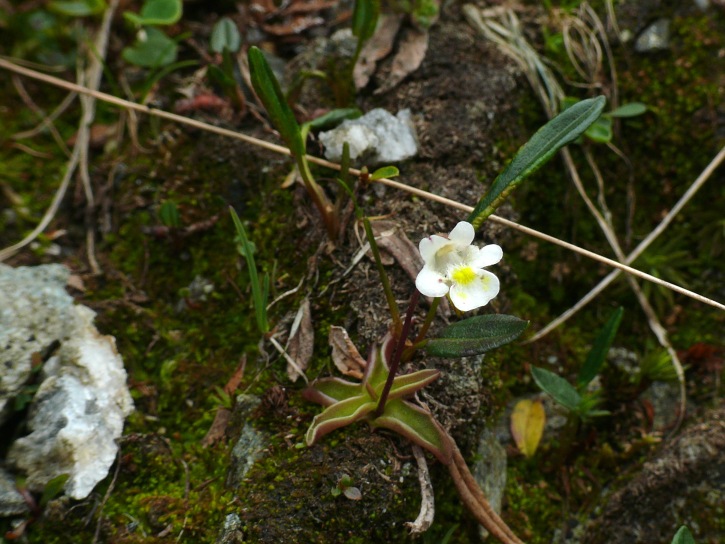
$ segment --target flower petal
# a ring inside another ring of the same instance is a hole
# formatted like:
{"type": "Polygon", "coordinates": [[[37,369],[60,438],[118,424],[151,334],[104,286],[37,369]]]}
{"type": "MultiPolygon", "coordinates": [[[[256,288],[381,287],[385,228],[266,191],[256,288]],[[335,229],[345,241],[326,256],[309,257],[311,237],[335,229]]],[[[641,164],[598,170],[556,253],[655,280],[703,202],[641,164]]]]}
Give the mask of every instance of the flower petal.
{"type": "Polygon", "coordinates": [[[449,236],[449,240],[458,246],[463,247],[471,245],[475,236],[475,230],[471,223],[463,221],[458,223],[450,233],[449,236]]]}
{"type": "Polygon", "coordinates": [[[470,262],[471,265],[476,268],[481,268],[498,263],[503,258],[503,252],[501,247],[495,244],[491,244],[480,248],[474,258],[470,262]]]}
{"type": "Polygon", "coordinates": [[[427,266],[425,266],[419,273],[416,279],[416,287],[423,295],[433,297],[439,297],[443,296],[448,292],[449,288],[443,276],[427,266]]]}
{"type": "Polygon", "coordinates": [[[450,243],[448,239],[438,235],[433,235],[422,239],[419,244],[419,250],[425,264],[433,264],[435,261],[436,254],[441,248],[450,243]]]}
{"type": "Polygon", "coordinates": [[[454,305],[461,311],[469,311],[485,305],[498,294],[500,287],[500,283],[497,277],[493,274],[484,270],[477,270],[478,279],[465,285],[454,283],[450,289],[450,298],[454,305]]]}

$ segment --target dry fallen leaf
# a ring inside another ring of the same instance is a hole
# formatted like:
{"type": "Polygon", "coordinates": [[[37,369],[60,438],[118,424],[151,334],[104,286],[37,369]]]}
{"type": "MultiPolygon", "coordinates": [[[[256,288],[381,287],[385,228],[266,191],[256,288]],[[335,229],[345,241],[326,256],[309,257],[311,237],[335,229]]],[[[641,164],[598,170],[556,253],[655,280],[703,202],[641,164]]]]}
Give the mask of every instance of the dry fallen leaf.
{"type": "MultiPolygon", "coordinates": [[[[397,226],[393,221],[373,221],[372,227],[376,240],[380,249],[392,256],[409,276],[414,281],[418,273],[422,268],[424,264],[417,248],[397,226]]],[[[389,261],[383,264],[393,264],[389,261]]]]}
{"type": "Polygon", "coordinates": [[[543,403],[539,400],[524,399],[517,402],[511,415],[511,432],[514,440],[519,450],[528,458],[533,456],[538,446],[542,436],[546,418],[543,403]]]}
{"type": "Polygon", "coordinates": [[[403,20],[403,14],[382,14],[380,18],[374,34],[371,38],[365,45],[362,50],[354,68],[353,77],[354,82],[357,89],[361,89],[368,85],[370,78],[375,72],[377,62],[383,59],[389,55],[393,49],[394,41],[403,20]]]}
{"type": "Polygon", "coordinates": [[[296,367],[288,362],[287,371],[289,379],[294,382],[299,378],[306,368],[313,354],[314,342],[314,331],[312,323],[309,299],[305,298],[297,313],[290,332],[290,338],[287,351],[291,359],[296,363],[296,367]]]}
{"type": "Polygon", "coordinates": [[[332,349],[332,360],[339,371],[344,375],[353,377],[358,379],[362,379],[366,363],[365,359],[361,356],[356,347],[351,341],[347,332],[343,327],[336,326],[332,326],[329,333],[328,342],[332,349]]]}
{"type": "Polygon", "coordinates": [[[394,88],[406,77],[413,72],[418,69],[425,57],[427,51],[429,39],[428,31],[420,28],[408,28],[405,31],[397,52],[393,60],[391,71],[389,75],[382,85],[374,91],[374,94],[382,94],[394,88]]]}

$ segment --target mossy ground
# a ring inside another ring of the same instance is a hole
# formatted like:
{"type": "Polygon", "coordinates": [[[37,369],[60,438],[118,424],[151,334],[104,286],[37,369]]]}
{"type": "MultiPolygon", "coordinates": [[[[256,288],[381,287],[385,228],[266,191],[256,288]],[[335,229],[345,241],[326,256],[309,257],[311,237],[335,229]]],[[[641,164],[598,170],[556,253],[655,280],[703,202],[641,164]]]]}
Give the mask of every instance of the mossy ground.
{"type": "MultiPolygon", "coordinates": [[[[92,542],[98,526],[101,541],[125,543],[147,542],[164,537],[184,542],[214,542],[225,515],[238,512],[249,541],[348,542],[406,541],[403,523],[416,517],[416,483],[408,460],[387,459],[381,467],[359,461],[369,454],[371,464],[386,451],[382,435],[370,435],[363,424],[339,433],[313,451],[297,447],[316,408],[301,401],[297,393],[302,386],[288,384],[281,360],[268,367],[261,361],[245,266],[236,253],[227,206],[232,204],[253,229],[258,264],[272,276],[273,297],[295,287],[308,270],[308,260],[318,252],[321,232],[292,192],[277,187],[290,164],[243,145],[165,124],[143,124],[145,153],[128,146],[102,156],[91,175],[104,180],[114,168],[112,231],[99,240],[98,251],[103,277],[85,276],[82,210],[71,195],[51,228],[68,228],[68,234],[54,241],[64,249],[63,260],[86,278],[86,289],[77,299],[97,310],[100,331],[114,335],[127,367],[137,410],[127,423],[116,477],[109,476],[85,502],[53,506],[26,531],[27,542],[92,542]],[[265,403],[254,424],[269,436],[269,454],[254,467],[239,490],[225,486],[231,440],[205,448],[201,445],[218,405],[215,387],[223,387],[245,355],[248,361],[242,388],[263,397],[277,384],[287,388],[283,404],[265,403]],[[182,227],[209,223],[188,237],[179,230],[164,234],[158,208],[168,200],[178,207],[182,227]],[[342,473],[348,473],[364,492],[360,503],[331,493],[342,473]],[[275,529],[264,519],[298,518],[299,535],[265,533],[275,529]],[[190,296],[188,286],[199,275],[215,285],[205,301],[190,296]],[[395,506],[379,519],[377,501],[395,506]],[[302,490],[316,489],[318,499],[308,503],[302,490]],[[396,528],[392,534],[381,534],[378,526],[396,528]]],[[[721,147],[723,139],[716,108],[723,100],[723,87],[712,68],[725,44],[725,23],[721,15],[691,14],[674,18],[672,50],[640,58],[617,48],[621,102],[640,101],[651,107],[647,115],[623,123],[616,143],[630,159],[633,169],[604,146],[593,150],[599,163],[613,181],[607,192],[613,210],[626,210],[626,181],[633,179],[638,202],[631,227],[634,244],[647,233],[721,147]]],[[[546,443],[533,461],[512,455],[505,500],[506,519],[528,543],[550,542],[555,531],[566,531],[566,520],[586,511],[619,466],[636,466],[653,446],[633,416],[616,424],[607,419],[576,432],[570,443],[546,443]]],[[[560,332],[533,347],[512,346],[495,353],[484,371],[498,368],[488,411],[501,410],[508,400],[532,390],[527,367],[556,355],[570,377],[576,372],[595,333],[617,304],[629,308],[616,342],[643,353],[654,348],[640,339],[648,334],[646,323],[623,281],[560,332]]],[[[657,244],[636,265],[669,279],[684,278],[695,291],[718,297],[725,243],[721,213],[712,203],[725,201],[723,184],[708,183],[657,244]]],[[[0,216],[0,238],[4,247],[32,228],[47,207],[61,175],[64,159],[48,134],[33,140],[33,148],[50,157],[39,159],[11,145],[8,135],[37,122],[5,81],[0,180],[22,199],[12,205],[20,217],[11,222],[0,216]]],[[[507,248],[507,259],[519,284],[507,287],[510,311],[541,325],[576,301],[604,271],[552,246],[537,243],[535,260],[525,250],[529,241],[507,248]]],[[[559,168],[551,166],[524,185],[513,200],[523,222],[608,255],[607,246],[559,168]]],[[[652,295],[660,309],[673,317],[672,340],[683,351],[696,342],[722,344],[723,314],[656,290],[652,295]]],[[[439,542],[453,529],[450,542],[477,542],[477,528],[465,514],[443,469],[433,468],[437,505],[437,521],[423,542],[439,542]]],[[[345,321],[345,310],[318,303],[316,309],[316,355],[309,375],[329,371],[326,338],[330,325],[345,321]]],[[[35,83],[27,87],[47,112],[63,97],[35,83]]],[[[12,264],[50,262],[47,236],[32,254],[20,254],[12,264]]],[[[543,122],[534,103],[524,105],[523,132],[530,133],[543,122]]],[[[303,292],[276,305],[271,312],[274,324],[297,307],[303,292]]],[[[332,280],[332,264],[317,257],[318,287],[332,280]]],[[[57,124],[63,138],[71,137],[77,117],[71,114],[57,124]]],[[[698,387],[693,393],[707,404],[714,396],[698,387]]],[[[503,142],[497,147],[514,151],[518,143],[503,142]]],[[[102,108],[101,118],[112,118],[111,110],[102,108]]]]}

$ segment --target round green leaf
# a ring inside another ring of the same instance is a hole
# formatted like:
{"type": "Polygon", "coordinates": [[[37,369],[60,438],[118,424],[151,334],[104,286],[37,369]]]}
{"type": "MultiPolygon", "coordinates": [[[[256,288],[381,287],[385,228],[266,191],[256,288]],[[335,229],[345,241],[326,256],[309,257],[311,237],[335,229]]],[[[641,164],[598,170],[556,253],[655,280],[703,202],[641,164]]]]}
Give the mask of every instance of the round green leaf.
{"type": "Polygon", "coordinates": [[[147,0],[144,4],[139,15],[129,12],[124,13],[124,18],[129,21],[138,26],[153,25],[170,25],[179,21],[182,14],[182,7],[181,0],[147,0]]]}
{"type": "Polygon", "coordinates": [[[126,61],[137,66],[149,68],[156,68],[168,65],[172,63],[176,60],[178,47],[176,43],[157,28],[149,27],[140,32],[136,42],[132,46],[124,48],[122,55],[126,61]]]}
{"type": "Polygon", "coordinates": [[[239,50],[241,43],[241,39],[239,31],[235,23],[229,17],[222,17],[214,26],[211,36],[210,45],[213,52],[221,53],[226,49],[233,53],[239,50]]]}

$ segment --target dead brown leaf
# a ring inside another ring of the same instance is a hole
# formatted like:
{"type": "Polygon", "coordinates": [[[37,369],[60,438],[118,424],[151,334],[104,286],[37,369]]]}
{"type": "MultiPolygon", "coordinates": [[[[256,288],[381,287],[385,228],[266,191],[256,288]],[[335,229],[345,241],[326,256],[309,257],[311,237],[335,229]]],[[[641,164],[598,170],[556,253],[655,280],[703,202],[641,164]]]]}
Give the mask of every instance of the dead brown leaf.
{"type": "Polygon", "coordinates": [[[341,373],[361,380],[366,366],[366,362],[350,339],[348,334],[344,327],[336,326],[332,326],[329,333],[328,342],[332,349],[332,359],[334,364],[341,373]]]}
{"type": "Polygon", "coordinates": [[[388,56],[392,51],[395,39],[403,20],[403,14],[382,14],[380,18],[378,25],[374,34],[363,48],[354,69],[353,78],[356,88],[361,89],[367,86],[370,78],[375,72],[377,62],[388,56]]]}
{"type": "MultiPolygon", "coordinates": [[[[415,245],[410,241],[405,233],[400,230],[394,221],[372,221],[372,229],[379,247],[384,252],[394,259],[409,276],[414,281],[423,266],[423,262],[419,252],[415,245]]],[[[392,264],[389,260],[386,264],[392,264]]]]}
{"type": "Polygon", "coordinates": [[[406,77],[413,72],[418,69],[425,57],[427,51],[429,39],[428,30],[417,28],[407,28],[404,33],[400,43],[398,51],[393,60],[391,71],[387,79],[379,88],[374,91],[374,94],[382,94],[394,88],[406,77]]]}
{"type": "Polygon", "coordinates": [[[309,299],[305,298],[297,313],[290,332],[290,338],[287,351],[290,358],[294,361],[297,366],[288,363],[287,370],[289,379],[294,382],[299,378],[307,367],[313,353],[314,345],[314,330],[312,324],[310,305],[309,299]]]}

